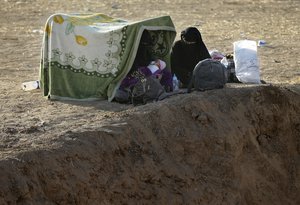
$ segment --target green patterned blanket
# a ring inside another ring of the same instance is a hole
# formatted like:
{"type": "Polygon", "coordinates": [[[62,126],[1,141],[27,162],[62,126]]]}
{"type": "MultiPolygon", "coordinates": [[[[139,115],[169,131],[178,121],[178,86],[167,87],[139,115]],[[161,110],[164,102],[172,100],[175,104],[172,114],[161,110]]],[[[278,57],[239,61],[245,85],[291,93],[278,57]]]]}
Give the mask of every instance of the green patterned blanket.
{"type": "Polygon", "coordinates": [[[80,14],[56,14],[49,17],[46,23],[42,49],[42,55],[40,71],[40,80],[43,91],[43,95],[51,99],[91,100],[102,99],[112,100],[116,90],[119,86],[122,80],[130,70],[134,60],[142,33],[145,29],[149,30],[156,43],[152,48],[153,52],[159,58],[169,63],[170,50],[176,35],[174,24],[169,16],[165,16],[134,22],[129,22],[121,19],[117,19],[101,14],[94,14],[90,15],[80,14]]]}

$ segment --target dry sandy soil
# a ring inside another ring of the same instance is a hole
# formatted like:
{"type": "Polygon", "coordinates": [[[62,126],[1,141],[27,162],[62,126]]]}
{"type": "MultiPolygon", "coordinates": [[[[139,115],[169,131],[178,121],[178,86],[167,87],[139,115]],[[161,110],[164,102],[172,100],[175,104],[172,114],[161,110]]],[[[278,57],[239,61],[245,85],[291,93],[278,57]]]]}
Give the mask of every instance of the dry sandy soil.
{"type": "Polygon", "coordinates": [[[1,121],[0,134],[0,204],[252,204],[300,204],[300,57],[300,1],[296,0],[165,0],[142,1],[138,0],[92,1],[67,0],[63,1],[27,0],[2,0],[0,8],[0,117],[1,121]],[[24,92],[21,88],[21,82],[38,79],[40,54],[44,23],[52,13],[103,13],[119,18],[135,20],[164,15],[170,15],[178,33],[189,25],[198,27],[209,50],[216,49],[225,53],[233,52],[232,42],[246,38],[253,40],[265,40],[267,45],[258,49],[260,62],[261,76],[268,84],[262,85],[228,84],[225,89],[176,95],[159,102],[136,107],[103,101],[84,103],[60,101],[50,101],[42,97],[41,91],[24,92]]]}

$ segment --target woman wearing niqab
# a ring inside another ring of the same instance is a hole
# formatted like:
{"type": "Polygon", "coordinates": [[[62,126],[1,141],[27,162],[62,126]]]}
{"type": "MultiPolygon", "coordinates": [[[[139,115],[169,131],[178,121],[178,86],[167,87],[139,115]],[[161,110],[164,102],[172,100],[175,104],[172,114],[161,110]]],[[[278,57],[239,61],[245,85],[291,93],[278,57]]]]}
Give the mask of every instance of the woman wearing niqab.
{"type": "Polygon", "coordinates": [[[172,73],[175,74],[182,84],[182,87],[187,87],[191,78],[192,73],[194,68],[198,63],[200,61],[211,57],[203,41],[200,33],[198,29],[194,27],[189,27],[181,32],[181,39],[175,42],[172,48],[171,55],[171,65],[172,73]]]}

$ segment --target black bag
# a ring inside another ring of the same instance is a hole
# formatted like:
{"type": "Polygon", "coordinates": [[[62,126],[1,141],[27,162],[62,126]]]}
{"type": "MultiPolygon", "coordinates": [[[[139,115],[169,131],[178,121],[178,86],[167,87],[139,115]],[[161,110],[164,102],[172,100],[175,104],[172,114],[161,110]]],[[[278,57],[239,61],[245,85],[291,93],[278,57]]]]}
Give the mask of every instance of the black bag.
{"type": "Polygon", "coordinates": [[[139,80],[134,86],[132,90],[131,96],[132,104],[135,105],[145,104],[152,101],[156,101],[161,100],[167,97],[168,95],[165,91],[164,87],[160,84],[159,79],[158,79],[153,76],[149,76],[139,80]]]}
{"type": "Polygon", "coordinates": [[[114,100],[117,102],[127,104],[127,103],[131,103],[130,96],[131,98],[130,90],[126,90],[118,89],[115,94],[114,100]]]}
{"type": "Polygon", "coordinates": [[[193,87],[197,90],[202,91],[214,89],[223,88],[227,81],[227,70],[225,66],[220,62],[212,59],[206,59],[201,61],[195,66],[195,67],[190,81],[188,87],[188,92],[190,92],[193,87]]]}

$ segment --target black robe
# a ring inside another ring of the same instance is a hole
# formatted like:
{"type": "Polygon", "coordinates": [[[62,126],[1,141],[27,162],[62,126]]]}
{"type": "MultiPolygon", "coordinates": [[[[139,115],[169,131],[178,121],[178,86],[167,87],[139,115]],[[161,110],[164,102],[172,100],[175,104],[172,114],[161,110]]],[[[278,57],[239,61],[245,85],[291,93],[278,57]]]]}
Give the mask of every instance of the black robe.
{"type": "Polygon", "coordinates": [[[154,58],[151,49],[153,45],[152,39],[150,34],[148,30],[144,30],[142,35],[141,38],[139,45],[133,65],[129,73],[130,74],[135,71],[140,67],[149,65],[150,62],[154,60],[154,58]]]}

